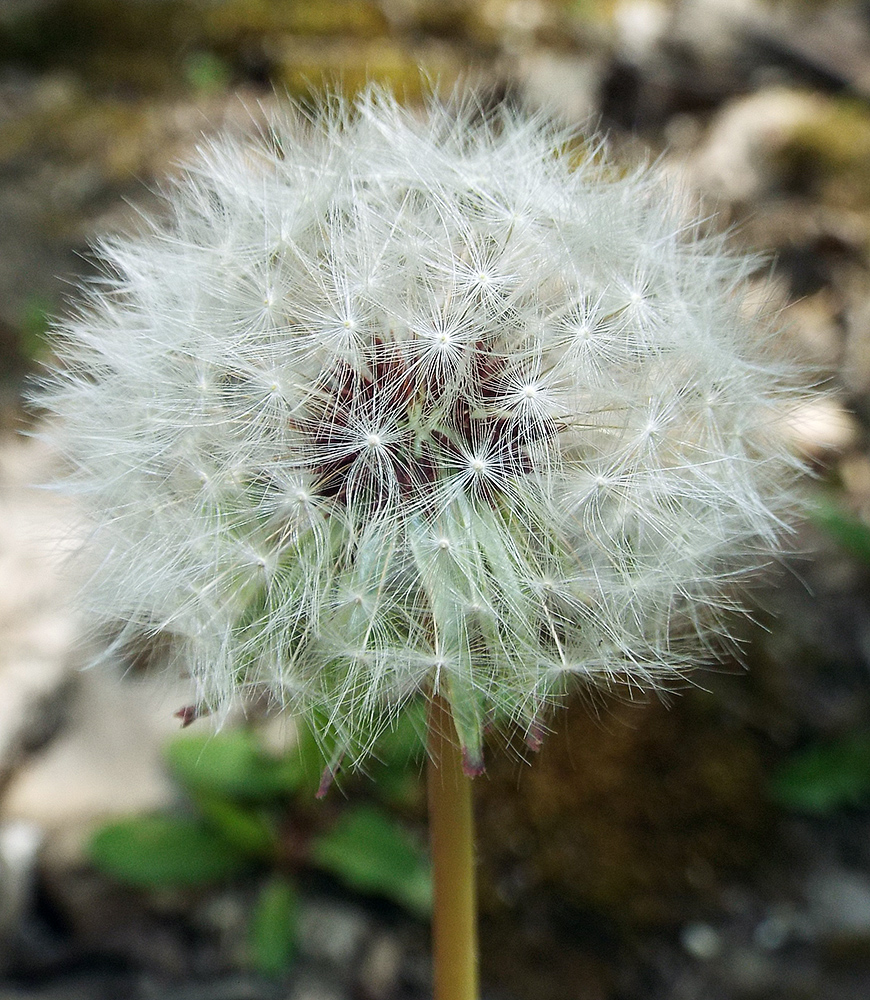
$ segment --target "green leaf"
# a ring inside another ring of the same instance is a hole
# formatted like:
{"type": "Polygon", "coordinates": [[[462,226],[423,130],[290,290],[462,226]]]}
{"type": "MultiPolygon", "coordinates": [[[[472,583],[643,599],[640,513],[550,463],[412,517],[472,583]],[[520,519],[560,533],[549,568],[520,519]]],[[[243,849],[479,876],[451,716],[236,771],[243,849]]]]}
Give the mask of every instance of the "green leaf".
{"type": "Polygon", "coordinates": [[[419,698],[406,706],[390,728],[382,731],[374,745],[373,755],[382,764],[388,767],[401,769],[424,760],[426,755],[426,746],[425,742],[427,705],[425,699],[419,698]]]}
{"type": "Polygon", "coordinates": [[[424,792],[422,777],[422,766],[426,756],[425,734],[427,705],[425,699],[420,698],[412,702],[404,708],[392,727],[381,734],[375,743],[372,752],[373,762],[366,769],[373,782],[372,791],[381,801],[394,806],[412,806],[421,802],[424,792]]]}
{"type": "Polygon", "coordinates": [[[300,745],[282,756],[271,755],[263,750],[255,734],[245,729],[231,732],[181,737],[171,742],[166,750],[166,759],[174,775],[190,790],[231,799],[251,801],[265,801],[290,795],[313,780],[315,788],[322,764],[312,766],[310,747],[300,745]]]}
{"type": "Polygon", "coordinates": [[[252,967],[265,976],[277,977],[287,972],[292,965],[295,955],[298,932],[298,895],[293,885],[284,879],[277,877],[268,882],[261,891],[253,910],[249,927],[249,947],[252,967]]]}
{"type": "Polygon", "coordinates": [[[312,851],[312,861],[357,891],[388,897],[421,917],[431,912],[432,891],[430,866],[426,852],[417,845],[398,821],[380,810],[369,806],[361,806],[346,811],[331,830],[317,840],[312,851]]]}
{"type": "Polygon", "coordinates": [[[847,552],[854,557],[866,563],[870,563],[870,527],[863,521],[844,510],[836,504],[826,500],[817,506],[812,516],[814,521],[822,528],[847,552]]]}
{"type": "Polygon", "coordinates": [[[214,53],[205,51],[193,52],[185,59],[183,68],[186,81],[196,92],[203,94],[215,94],[225,90],[229,83],[231,76],[231,69],[227,62],[214,53]]]}
{"type": "Polygon", "coordinates": [[[870,800],[870,731],[853,733],[834,742],[812,746],[794,755],[773,777],[770,788],[772,798],[777,804],[794,811],[818,815],[824,815],[844,806],[862,804],[870,800]]]}
{"type": "Polygon", "coordinates": [[[55,303],[46,296],[35,294],[27,298],[22,308],[19,323],[19,343],[21,352],[25,357],[33,359],[39,358],[45,351],[48,331],[51,324],[51,317],[56,307],[55,303]]]}
{"type": "Polygon", "coordinates": [[[197,793],[194,797],[197,808],[204,818],[222,834],[223,838],[243,853],[253,857],[270,859],[274,856],[278,846],[278,837],[271,819],[263,814],[255,807],[248,805],[241,805],[226,799],[197,793]]]}
{"type": "Polygon", "coordinates": [[[104,826],[94,834],[88,845],[87,852],[91,860],[98,868],[123,883],[143,888],[184,887],[207,885],[225,880],[243,871],[248,865],[247,859],[221,836],[193,820],[159,815],[151,815],[121,820],[104,826]]]}
{"type": "Polygon", "coordinates": [[[372,781],[371,790],[378,800],[388,807],[401,811],[421,808],[425,801],[425,783],[422,778],[422,772],[412,771],[406,768],[399,769],[395,767],[377,766],[368,771],[372,781]]]}

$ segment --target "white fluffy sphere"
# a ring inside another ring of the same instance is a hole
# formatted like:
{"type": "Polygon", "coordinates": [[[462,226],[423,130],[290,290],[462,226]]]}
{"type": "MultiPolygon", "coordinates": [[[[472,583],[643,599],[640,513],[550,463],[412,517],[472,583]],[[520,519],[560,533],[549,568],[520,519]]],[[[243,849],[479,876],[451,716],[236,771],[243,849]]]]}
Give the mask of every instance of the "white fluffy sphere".
{"type": "Polygon", "coordinates": [[[61,334],[61,363],[42,393],[74,470],[68,480],[91,517],[86,598],[98,624],[121,627],[121,638],[165,636],[197,680],[203,706],[218,710],[244,689],[267,690],[276,703],[316,715],[323,737],[359,756],[405,701],[434,690],[449,699],[470,772],[481,767],[481,730],[489,722],[512,722],[535,738],[543,710],[574,682],[655,684],[694,661],[732,600],[722,594],[777,546],[795,464],[773,432],[777,417],[795,396],[765,337],[742,318],[740,288],[749,267],[686,221],[683,202],[654,169],[621,175],[599,152],[541,118],[503,109],[487,116],[473,101],[432,102],[419,117],[374,88],[350,104],[335,99],[309,122],[279,116],[261,141],[216,140],[169,193],[171,217],[140,237],[103,243],[106,275],[61,334]]]}

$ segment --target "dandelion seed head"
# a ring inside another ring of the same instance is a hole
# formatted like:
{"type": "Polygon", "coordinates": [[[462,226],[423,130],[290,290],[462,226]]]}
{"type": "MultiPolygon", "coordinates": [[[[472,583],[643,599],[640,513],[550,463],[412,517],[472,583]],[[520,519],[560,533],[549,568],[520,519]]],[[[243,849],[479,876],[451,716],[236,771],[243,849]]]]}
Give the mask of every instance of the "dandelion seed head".
{"type": "Polygon", "coordinates": [[[656,686],[684,670],[726,630],[733,586],[775,550],[792,508],[798,464],[774,432],[778,416],[801,398],[790,369],[774,357],[775,330],[754,326],[740,312],[745,265],[690,223],[681,197],[655,169],[627,174],[611,169],[599,148],[544,118],[507,108],[483,114],[472,98],[430,103],[420,115],[373,87],[353,102],[330,100],[313,118],[282,111],[262,139],[217,138],[167,194],[171,217],[135,239],[114,238],[100,245],[107,272],[58,336],[59,367],[47,379],[38,401],[56,415],[56,439],[70,461],[68,487],[80,498],[94,528],[80,558],[88,577],[83,592],[96,626],[122,626],[121,639],[165,634],[195,679],[200,706],[219,713],[237,696],[264,690],[276,704],[325,719],[323,737],[359,759],[407,700],[436,690],[448,698],[468,760],[479,760],[483,726],[501,722],[527,734],[542,732],[542,715],[575,683],[656,686]]]}

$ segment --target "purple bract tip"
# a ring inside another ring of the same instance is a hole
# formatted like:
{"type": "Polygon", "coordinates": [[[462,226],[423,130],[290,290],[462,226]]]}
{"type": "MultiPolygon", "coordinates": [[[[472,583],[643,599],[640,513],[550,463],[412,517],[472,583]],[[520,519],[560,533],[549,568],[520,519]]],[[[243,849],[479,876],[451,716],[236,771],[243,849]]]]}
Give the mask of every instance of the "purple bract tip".
{"type": "Polygon", "coordinates": [[[208,710],[195,705],[189,705],[183,707],[174,713],[174,717],[181,721],[181,728],[186,728],[199,719],[209,714],[208,710]]]}
{"type": "Polygon", "coordinates": [[[462,746],[462,768],[463,772],[467,777],[474,778],[478,777],[484,773],[485,767],[482,751],[477,751],[476,755],[472,756],[467,747],[462,746]]]}

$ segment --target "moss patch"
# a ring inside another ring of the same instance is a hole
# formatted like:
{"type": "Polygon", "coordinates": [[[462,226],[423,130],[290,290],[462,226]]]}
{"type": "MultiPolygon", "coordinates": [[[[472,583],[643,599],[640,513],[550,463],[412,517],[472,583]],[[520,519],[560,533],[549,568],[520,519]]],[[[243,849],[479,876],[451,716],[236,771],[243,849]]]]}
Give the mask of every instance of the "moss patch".
{"type": "Polygon", "coordinates": [[[815,118],[796,127],[777,154],[778,166],[787,188],[817,198],[831,206],[850,209],[865,209],[870,207],[870,113],[863,104],[846,100],[832,100],[826,109],[815,118]]]}
{"type": "Polygon", "coordinates": [[[326,86],[335,87],[347,94],[358,92],[371,80],[388,84],[405,100],[413,101],[421,96],[428,77],[447,89],[458,79],[463,67],[451,50],[436,43],[413,48],[385,39],[379,39],[367,44],[342,40],[289,38],[275,51],[276,67],[272,78],[292,95],[305,96],[318,92],[326,86]]]}
{"type": "Polygon", "coordinates": [[[758,747],[744,730],[725,728],[701,694],[688,694],[669,709],[656,701],[646,705],[616,705],[597,721],[579,704],[556,718],[556,732],[546,740],[538,758],[521,768],[505,754],[492,755],[488,776],[476,786],[481,824],[480,847],[484,861],[483,900],[495,913],[504,905],[504,888],[520,871],[524,885],[558,890],[559,897],[581,908],[596,910],[622,925],[668,923],[684,915],[687,898],[699,903],[718,885],[720,877],[753,864],[771,835],[758,747]]]}
{"type": "Polygon", "coordinates": [[[187,82],[187,64],[192,53],[208,52],[242,71],[247,60],[261,61],[269,39],[288,37],[338,37],[363,41],[384,35],[389,27],[377,4],[370,0],[239,0],[202,5],[186,0],[152,0],[135,4],[114,0],[61,0],[49,8],[17,17],[0,26],[0,60],[24,62],[38,70],[61,68],[73,70],[93,88],[131,87],[150,92],[184,88],[187,82]]]}

